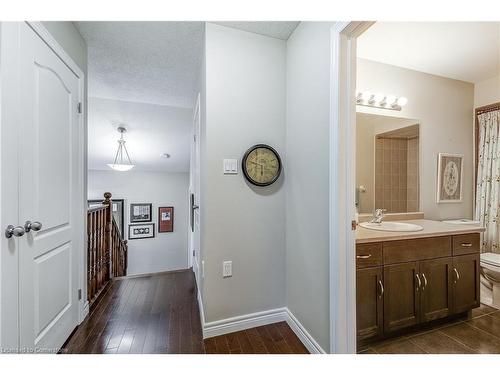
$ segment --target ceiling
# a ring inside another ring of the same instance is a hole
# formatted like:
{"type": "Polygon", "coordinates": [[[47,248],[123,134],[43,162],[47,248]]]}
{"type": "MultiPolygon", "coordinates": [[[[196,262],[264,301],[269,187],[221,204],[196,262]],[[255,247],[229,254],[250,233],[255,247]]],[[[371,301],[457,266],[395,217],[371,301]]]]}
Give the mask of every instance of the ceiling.
{"type": "Polygon", "coordinates": [[[296,21],[249,21],[245,22],[211,22],[216,24],[259,34],[284,40],[287,40],[300,22],[296,21]]]}
{"type": "Polygon", "coordinates": [[[358,57],[445,77],[476,83],[500,75],[500,23],[494,22],[377,22],[358,39],[358,57]]]}
{"type": "Polygon", "coordinates": [[[189,108],[193,107],[194,97],[202,56],[203,22],[75,22],[88,47],[88,60],[89,96],[189,108]]]}
{"type": "Polygon", "coordinates": [[[146,171],[179,172],[189,172],[190,136],[190,130],[192,122],[192,110],[183,108],[96,98],[89,98],[89,105],[88,150],[88,168],[92,170],[111,170],[106,164],[112,163],[118,146],[117,141],[120,135],[116,130],[119,124],[124,124],[127,129],[125,136],[126,146],[136,169],[146,171]],[[168,159],[160,156],[165,153],[172,155],[168,159]]]}
{"type": "MultiPolygon", "coordinates": [[[[88,164],[89,169],[110,170],[106,164],[112,162],[116,151],[119,135],[116,129],[121,123],[129,130],[125,136],[128,151],[137,170],[173,172],[185,172],[189,171],[190,131],[192,123],[192,112],[200,71],[203,47],[203,22],[74,22],[88,46],[89,135],[88,164]],[[168,159],[160,157],[164,153],[169,153],[172,157],[168,159]]],[[[222,25],[286,40],[299,22],[221,22],[222,25]]]]}

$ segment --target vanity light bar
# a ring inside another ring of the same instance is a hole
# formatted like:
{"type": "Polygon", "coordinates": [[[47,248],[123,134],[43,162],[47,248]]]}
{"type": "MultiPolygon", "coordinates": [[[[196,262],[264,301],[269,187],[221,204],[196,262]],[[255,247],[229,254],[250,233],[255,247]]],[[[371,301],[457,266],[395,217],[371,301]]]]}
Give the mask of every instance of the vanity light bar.
{"type": "Polygon", "coordinates": [[[397,97],[393,95],[387,95],[380,93],[374,94],[369,91],[356,91],[356,104],[359,105],[378,108],[385,109],[401,111],[402,107],[406,105],[409,100],[405,97],[397,97]]]}

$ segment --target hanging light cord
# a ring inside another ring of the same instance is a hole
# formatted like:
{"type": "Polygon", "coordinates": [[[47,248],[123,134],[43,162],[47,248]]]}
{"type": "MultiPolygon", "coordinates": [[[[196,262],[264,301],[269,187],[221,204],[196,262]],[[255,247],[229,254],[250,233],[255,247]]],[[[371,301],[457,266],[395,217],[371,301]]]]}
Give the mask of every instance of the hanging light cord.
{"type": "Polygon", "coordinates": [[[119,164],[124,164],[123,161],[123,149],[125,149],[125,153],[128,160],[128,164],[132,165],[132,163],[125,145],[126,142],[123,138],[123,131],[120,131],[120,139],[118,140],[119,146],[117,150],[113,164],[116,164],[119,156],[120,158],[120,163],[118,163],[119,164]]]}

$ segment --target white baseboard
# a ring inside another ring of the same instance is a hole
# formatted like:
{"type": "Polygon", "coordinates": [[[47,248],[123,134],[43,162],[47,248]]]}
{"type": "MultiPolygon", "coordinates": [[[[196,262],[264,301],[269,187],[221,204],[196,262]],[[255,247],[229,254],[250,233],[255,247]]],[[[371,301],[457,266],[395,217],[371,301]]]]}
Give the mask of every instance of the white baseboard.
{"type": "Polygon", "coordinates": [[[314,339],[310,334],[303,326],[297,318],[286,308],[287,318],[287,323],[308,350],[311,354],[326,354],[326,352],[314,339]]]}
{"type": "Polygon", "coordinates": [[[204,332],[205,323],[204,310],[203,302],[200,290],[197,286],[197,297],[199,310],[201,326],[204,332]]]}
{"type": "Polygon", "coordinates": [[[325,350],[320,346],[292,313],[285,307],[281,308],[254,313],[206,323],[203,324],[203,337],[208,338],[226,334],[265,325],[284,321],[288,324],[310,353],[315,354],[326,354],[325,350]]]}
{"type": "Polygon", "coordinates": [[[226,334],[252,328],[260,326],[279,322],[287,320],[287,313],[286,308],[279,308],[277,309],[269,310],[225,319],[206,323],[204,324],[203,337],[207,338],[226,334]]]}

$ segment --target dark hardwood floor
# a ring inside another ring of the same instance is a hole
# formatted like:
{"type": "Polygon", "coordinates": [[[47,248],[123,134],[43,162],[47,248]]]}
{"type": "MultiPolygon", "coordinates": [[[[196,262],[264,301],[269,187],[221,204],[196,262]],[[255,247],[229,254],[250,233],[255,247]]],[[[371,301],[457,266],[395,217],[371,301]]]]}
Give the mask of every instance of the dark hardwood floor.
{"type": "Polygon", "coordinates": [[[286,321],[241,331],[219,336],[213,338],[205,339],[205,349],[207,354],[309,354],[306,348],[287,324],[286,321]]]}
{"type": "Polygon", "coordinates": [[[306,349],[291,329],[285,322],[268,325],[209,339],[203,341],[194,275],[190,269],[185,271],[160,273],[148,276],[123,278],[112,281],[88,316],[71,336],[60,352],[67,354],[75,354],[128,353],[132,354],[147,353],[201,354],[205,353],[237,353],[241,354],[260,353],[307,353],[306,349]]]}

